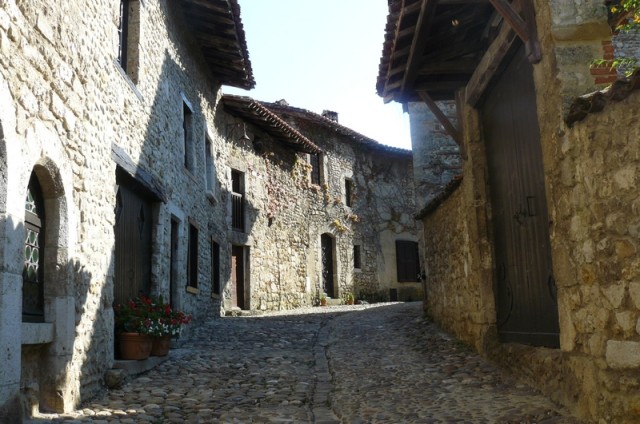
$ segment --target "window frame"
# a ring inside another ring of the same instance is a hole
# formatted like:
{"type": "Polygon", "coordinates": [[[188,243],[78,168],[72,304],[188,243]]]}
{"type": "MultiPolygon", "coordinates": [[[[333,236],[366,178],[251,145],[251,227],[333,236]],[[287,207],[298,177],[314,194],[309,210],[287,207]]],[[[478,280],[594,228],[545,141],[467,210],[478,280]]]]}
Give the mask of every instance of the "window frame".
{"type": "Polygon", "coordinates": [[[232,204],[231,208],[232,230],[240,232],[244,232],[246,227],[245,210],[245,173],[236,169],[231,169],[231,200],[232,204]]]}
{"type": "Polygon", "coordinates": [[[44,292],[45,280],[44,276],[45,258],[45,240],[46,226],[45,205],[42,187],[36,174],[32,171],[27,189],[27,196],[25,200],[25,237],[23,255],[24,261],[22,279],[22,322],[40,323],[44,322],[45,315],[44,306],[44,292]],[[29,238],[29,231],[37,232],[38,252],[37,270],[36,281],[27,283],[27,259],[26,255],[29,238]],[[25,306],[31,297],[28,292],[28,285],[34,283],[37,285],[37,292],[36,307],[30,311],[25,306]],[[27,209],[27,202],[29,199],[29,194],[31,194],[33,202],[35,213],[27,209]]]}
{"type": "Polygon", "coordinates": [[[141,0],[120,0],[119,11],[120,17],[118,31],[119,35],[118,58],[118,63],[126,75],[134,84],[138,84],[139,80],[140,58],[140,52],[139,45],[141,37],[141,0]]]}
{"type": "Polygon", "coordinates": [[[215,195],[215,167],[213,153],[213,143],[210,136],[205,133],[204,147],[205,151],[205,183],[206,191],[212,195],[215,195]]]}
{"type": "Polygon", "coordinates": [[[183,164],[186,170],[192,173],[194,172],[195,158],[193,130],[194,118],[193,108],[190,103],[183,94],[182,97],[182,117],[183,139],[183,147],[184,151],[183,164]]]}
{"type": "Polygon", "coordinates": [[[350,178],[345,178],[345,204],[346,206],[351,208],[353,205],[354,185],[354,181],[350,178]]]}
{"type": "Polygon", "coordinates": [[[323,159],[321,153],[308,153],[308,162],[311,167],[310,174],[310,184],[321,185],[323,181],[322,165],[323,159]]]}
{"type": "Polygon", "coordinates": [[[210,240],[210,248],[211,270],[211,296],[216,298],[220,297],[221,293],[220,280],[220,246],[213,237],[210,240]]]}
{"type": "Polygon", "coordinates": [[[190,218],[188,223],[187,270],[187,291],[197,293],[199,285],[199,271],[198,267],[199,249],[199,228],[195,222],[190,218]]]}
{"type": "Polygon", "coordinates": [[[358,271],[362,270],[362,252],[361,245],[354,245],[353,248],[353,264],[354,270],[358,271]]]}

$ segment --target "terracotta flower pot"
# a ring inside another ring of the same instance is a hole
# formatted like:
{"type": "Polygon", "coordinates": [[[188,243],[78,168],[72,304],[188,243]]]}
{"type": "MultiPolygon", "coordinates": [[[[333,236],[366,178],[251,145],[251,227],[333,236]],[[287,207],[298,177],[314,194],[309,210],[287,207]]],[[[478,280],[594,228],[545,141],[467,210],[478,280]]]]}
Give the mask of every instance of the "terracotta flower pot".
{"type": "Polygon", "coordinates": [[[137,333],[125,333],[120,333],[118,337],[120,358],[126,360],[142,360],[148,358],[151,352],[152,344],[152,339],[148,335],[137,333]]]}
{"type": "Polygon", "coordinates": [[[168,336],[153,337],[152,340],[151,356],[166,356],[169,352],[170,347],[171,343],[171,336],[166,335],[168,336]]]}

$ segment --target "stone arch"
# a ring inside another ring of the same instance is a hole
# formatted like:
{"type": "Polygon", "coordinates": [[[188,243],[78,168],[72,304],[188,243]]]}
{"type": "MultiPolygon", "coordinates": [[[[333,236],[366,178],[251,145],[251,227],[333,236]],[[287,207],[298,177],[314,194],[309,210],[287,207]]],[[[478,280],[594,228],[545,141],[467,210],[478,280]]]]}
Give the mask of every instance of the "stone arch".
{"type": "Polygon", "coordinates": [[[46,279],[48,283],[45,292],[45,297],[60,297],[73,296],[73,285],[67,271],[69,259],[68,254],[68,241],[65,236],[68,232],[68,206],[66,201],[64,187],[58,167],[50,158],[41,158],[34,166],[32,171],[37,177],[40,183],[44,200],[46,226],[44,253],[46,279]]]}
{"type": "MultiPolygon", "coordinates": [[[[68,206],[66,192],[60,170],[55,161],[49,157],[42,157],[33,166],[29,178],[33,175],[37,178],[41,189],[44,206],[44,245],[42,249],[44,271],[43,276],[44,320],[42,324],[22,324],[23,338],[21,365],[22,372],[21,387],[27,407],[33,411],[37,409],[53,410],[61,412],[70,409],[73,397],[68,394],[71,389],[67,375],[73,349],[74,337],[75,293],[70,271],[70,264],[68,254],[68,206]]],[[[23,201],[25,201],[28,182],[23,185],[23,201]]]]}

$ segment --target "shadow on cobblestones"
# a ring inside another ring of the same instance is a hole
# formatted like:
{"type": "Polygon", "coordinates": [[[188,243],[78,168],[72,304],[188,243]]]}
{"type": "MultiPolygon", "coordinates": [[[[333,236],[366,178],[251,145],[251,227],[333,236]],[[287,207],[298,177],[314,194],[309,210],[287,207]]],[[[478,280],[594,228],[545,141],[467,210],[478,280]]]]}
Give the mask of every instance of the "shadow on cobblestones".
{"type": "Polygon", "coordinates": [[[328,351],[333,382],[332,404],[338,416],[346,423],[389,423],[404,422],[427,423],[581,423],[547,399],[503,372],[466,346],[439,329],[436,325],[421,317],[421,304],[392,305],[378,311],[364,311],[357,316],[351,315],[336,318],[331,322],[330,341],[328,351]]]}
{"type": "Polygon", "coordinates": [[[545,398],[511,378],[421,317],[421,303],[312,308],[253,317],[224,318],[211,320],[194,331],[194,338],[181,349],[172,350],[170,359],[147,373],[132,379],[123,388],[107,392],[72,413],[42,416],[32,422],[81,423],[455,423],[579,423],[545,398]]]}

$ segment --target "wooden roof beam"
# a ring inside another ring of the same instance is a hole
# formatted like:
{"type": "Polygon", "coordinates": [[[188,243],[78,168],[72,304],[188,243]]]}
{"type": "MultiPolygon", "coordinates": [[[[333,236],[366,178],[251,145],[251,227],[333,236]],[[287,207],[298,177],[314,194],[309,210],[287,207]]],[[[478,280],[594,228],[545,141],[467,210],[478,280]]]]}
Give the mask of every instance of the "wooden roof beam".
{"type": "Polygon", "coordinates": [[[505,21],[515,32],[525,45],[526,51],[528,58],[531,63],[538,63],[541,59],[541,51],[537,33],[537,29],[535,21],[535,13],[532,2],[527,0],[520,2],[525,19],[522,18],[514,6],[506,0],[489,0],[499,14],[503,17],[505,21]]]}
{"type": "Polygon", "coordinates": [[[509,25],[503,25],[498,34],[483,56],[466,86],[464,98],[466,103],[473,107],[476,107],[489,84],[510,50],[517,38],[517,36],[509,25]]]}
{"type": "Polygon", "coordinates": [[[454,126],[448,118],[442,111],[435,102],[429,95],[426,91],[419,91],[418,93],[424,102],[438,120],[444,127],[447,132],[454,140],[458,145],[462,157],[465,161],[467,158],[466,152],[464,146],[464,145],[460,131],[454,126]]]}
{"type": "Polygon", "coordinates": [[[423,0],[416,25],[414,35],[412,41],[408,59],[406,63],[407,69],[404,75],[400,91],[401,97],[413,82],[419,68],[427,39],[428,32],[430,28],[428,24],[435,11],[437,0],[423,0]]]}

